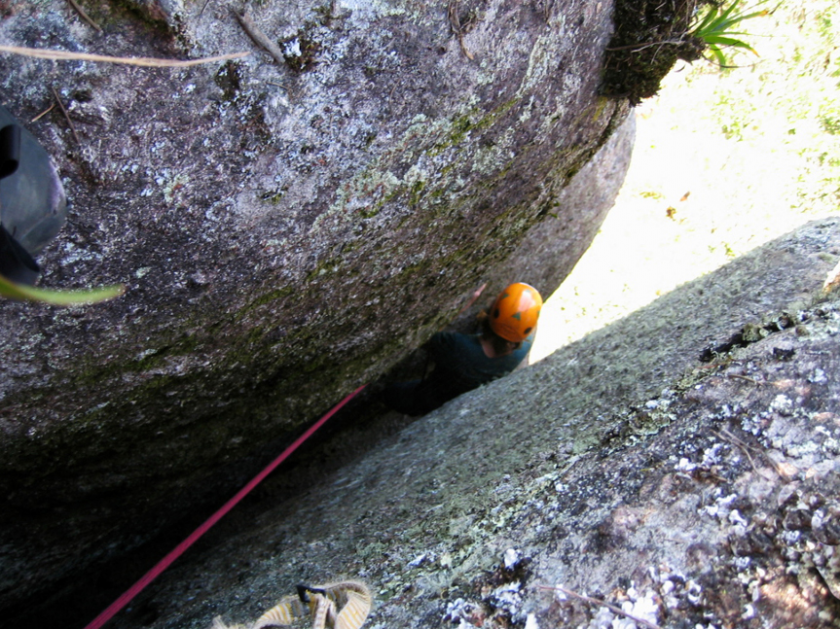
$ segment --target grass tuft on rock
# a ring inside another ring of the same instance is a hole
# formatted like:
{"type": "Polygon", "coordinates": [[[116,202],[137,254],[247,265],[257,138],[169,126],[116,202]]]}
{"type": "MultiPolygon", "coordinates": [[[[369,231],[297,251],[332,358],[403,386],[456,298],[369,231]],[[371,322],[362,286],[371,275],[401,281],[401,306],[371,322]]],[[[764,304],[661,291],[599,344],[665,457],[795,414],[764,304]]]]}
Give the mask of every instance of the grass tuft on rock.
{"type": "Polygon", "coordinates": [[[687,35],[698,9],[704,5],[716,5],[712,0],[666,0],[662,2],[649,2],[645,0],[616,0],[614,16],[615,31],[606,53],[602,89],[602,93],[606,96],[628,99],[633,106],[657,93],[662,80],[671,70],[678,59],[693,61],[701,58],[706,45],[701,39],[687,35]]]}

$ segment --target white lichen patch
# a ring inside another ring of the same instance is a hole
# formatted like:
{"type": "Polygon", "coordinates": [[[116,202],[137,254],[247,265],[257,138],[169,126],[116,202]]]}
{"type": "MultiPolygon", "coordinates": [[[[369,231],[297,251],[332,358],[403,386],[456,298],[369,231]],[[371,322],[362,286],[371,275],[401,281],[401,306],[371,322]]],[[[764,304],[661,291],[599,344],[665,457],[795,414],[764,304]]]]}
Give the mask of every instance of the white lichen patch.
{"type": "Polygon", "coordinates": [[[785,394],[778,394],[771,405],[770,410],[774,411],[782,415],[788,416],[793,412],[794,404],[792,400],[785,394]]]}
{"type": "Polygon", "coordinates": [[[477,610],[476,604],[467,601],[462,598],[458,598],[447,603],[443,620],[447,622],[458,623],[460,627],[471,627],[475,626],[470,621],[475,617],[477,610]]]}
{"type": "Polygon", "coordinates": [[[564,47],[563,38],[565,23],[558,25],[559,31],[539,36],[534,43],[531,49],[527,70],[517,92],[517,97],[524,97],[531,92],[541,83],[548,80],[553,80],[556,69],[556,60],[564,47]]]}
{"type": "Polygon", "coordinates": [[[164,200],[169,204],[173,202],[178,192],[189,186],[190,182],[190,178],[185,174],[181,173],[164,182],[163,187],[164,200]]]}
{"type": "MultiPolygon", "coordinates": [[[[641,596],[631,589],[628,593],[629,600],[622,603],[621,609],[630,616],[655,624],[658,622],[658,603],[656,594],[650,590],[641,596]]],[[[612,629],[634,629],[638,626],[634,620],[628,617],[613,622],[612,629]]]]}
{"type": "Polygon", "coordinates": [[[102,261],[102,255],[98,253],[78,246],[70,242],[66,242],[62,248],[61,265],[71,265],[79,262],[98,261],[102,261]]]}
{"type": "Polygon", "coordinates": [[[355,19],[359,19],[370,20],[379,17],[405,15],[409,10],[407,3],[401,2],[388,2],[380,0],[339,0],[335,3],[338,9],[351,11],[355,19]]]}
{"type": "Polygon", "coordinates": [[[702,507],[702,512],[721,521],[728,521],[731,513],[731,505],[738,498],[737,494],[730,494],[725,496],[721,495],[722,492],[719,488],[714,491],[715,497],[714,496],[715,503],[702,507]]]}
{"type": "Polygon", "coordinates": [[[513,548],[510,548],[505,551],[503,559],[503,565],[507,570],[511,570],[517,566],[520,561],[521,557],[520,552],[513,548]]]}
{"type": "Polygon", "coordinates": [[[494,606],[505,610],[513,614],[517,614],[522,602],[521,583],[519,581],[504,584],[493,590],[489,597],[494,606]]]}
{"type": "Polygon", "coordinates": [[[284,44],[282,51],[286,57],[296,57],[298,58],[302,56],[301,45],[299,38],[295,37],[289,41],[284,44]]]}

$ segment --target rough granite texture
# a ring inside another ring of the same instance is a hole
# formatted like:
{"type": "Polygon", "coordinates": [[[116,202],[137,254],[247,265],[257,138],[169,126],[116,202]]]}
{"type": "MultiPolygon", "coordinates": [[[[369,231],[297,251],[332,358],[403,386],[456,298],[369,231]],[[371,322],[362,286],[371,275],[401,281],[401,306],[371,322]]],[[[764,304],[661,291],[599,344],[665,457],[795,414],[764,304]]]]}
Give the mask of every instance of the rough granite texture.
{"type": "Polygon", "coordinates": [[[10,1],[0,5],[0,43],[112,55],[189,59],[247,50],[249,57],[178,70],[74,61],[46,61],[3,53],[0,89],[4,105],[31,130],[56,161],[70,204],[67,226],[41,257],[47,287],[77,287],[123,282],[126,296],[102,306],[61,311],[30,304],[0,302],[0,602],[0,611],[141,543],[210,497],[228,494],[261,462],[260,456],[361,384],[379,377],[450,319],[473,288],[489,280],[488,294],[512,279],[526,279],[549,295],[589,244],[623,180],[633,132],[613,135],[629,111],[625,102],[597,97],[604,49],[612,33],[612,2],[464,0],[449,17],[447,4],[404,0],[254,2],[249,7],[255,23],[285,54],[279,63],[248,39],[232,12],[244,8],[238,2],[185,0],[93,0],[80,3],[102,33],[80,18],[64,0],[10,1]],[[53,88],[68,112],[54,106],[53,88]]]}
{"type": "Polygon", "coordinates": [[[369,629],[428,627],[631,627],[619,615],[551,590],[558,585],[608,602],[664,628],[828,628],[840,624],[840,299],[821,288],[840,260],[840,218],[811,224],[665,296],[623,320],[562,349],[545,360],[459,398],[381,442],[365,456],[280,504],[259,503],[245,508],[151,586],[116,622],[121,628],[206,628],[217,614],[226,622],[251,622],[300,582],[317,583],[340,578],[365,578],[377,595],[369,629]]]}

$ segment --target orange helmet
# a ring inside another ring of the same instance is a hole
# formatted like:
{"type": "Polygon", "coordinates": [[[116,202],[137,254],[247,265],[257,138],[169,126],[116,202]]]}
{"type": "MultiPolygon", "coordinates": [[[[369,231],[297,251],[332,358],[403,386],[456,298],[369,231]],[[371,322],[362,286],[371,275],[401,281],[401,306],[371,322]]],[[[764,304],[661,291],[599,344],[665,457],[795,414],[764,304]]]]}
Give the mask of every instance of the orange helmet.
{"type": "Polygon", "coordinates": [[[531,334],[536,326],[542,304],[542,298],[538,291],[530,285],[523,283],[513,283],[506,287],[499,295],[494,302],[490,312],[490,326],[494,333],[506,340],[516,343],[523,341],[531,334]]]}

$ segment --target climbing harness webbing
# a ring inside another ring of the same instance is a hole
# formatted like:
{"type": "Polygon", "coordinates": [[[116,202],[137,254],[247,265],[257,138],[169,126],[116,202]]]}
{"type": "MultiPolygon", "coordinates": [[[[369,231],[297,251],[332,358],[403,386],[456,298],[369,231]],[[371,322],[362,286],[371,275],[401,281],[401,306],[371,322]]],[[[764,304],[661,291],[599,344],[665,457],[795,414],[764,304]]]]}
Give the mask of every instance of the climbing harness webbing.
{"type": "Polygon", "coordinates": [[[190,547],[194,543],[237,504],[327,421],[367,386],[363,385],[346,397],[309,428],[288,447],[273,461],[226,503],[165,557],[91,622],[85,629],[98,629],[105,624],[190,547]]]}

